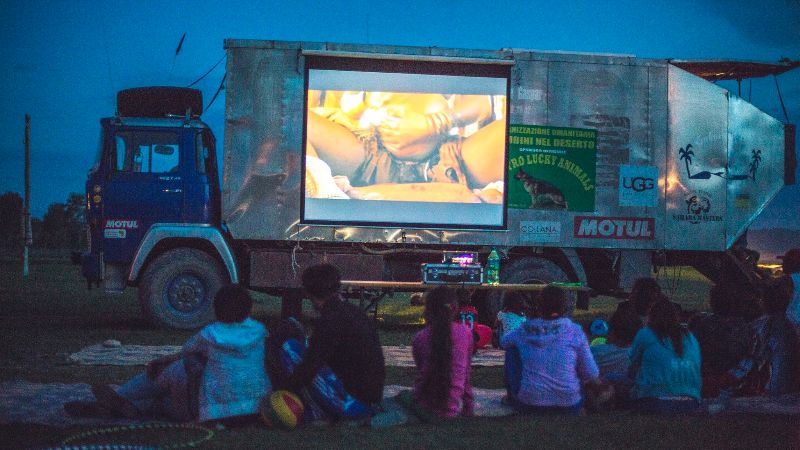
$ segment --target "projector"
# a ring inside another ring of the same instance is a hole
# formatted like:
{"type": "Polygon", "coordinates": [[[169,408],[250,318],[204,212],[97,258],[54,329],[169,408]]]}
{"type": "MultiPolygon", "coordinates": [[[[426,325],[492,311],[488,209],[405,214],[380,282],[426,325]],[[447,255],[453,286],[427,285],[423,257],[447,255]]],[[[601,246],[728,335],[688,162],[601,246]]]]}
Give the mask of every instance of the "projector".
{"type": "Polygon", "coordinates": [[[481,284],[483,281],[483,267],[479,264],[432,263],[422,264],[422,277],[423,283],[432,284],[481,284]]]}

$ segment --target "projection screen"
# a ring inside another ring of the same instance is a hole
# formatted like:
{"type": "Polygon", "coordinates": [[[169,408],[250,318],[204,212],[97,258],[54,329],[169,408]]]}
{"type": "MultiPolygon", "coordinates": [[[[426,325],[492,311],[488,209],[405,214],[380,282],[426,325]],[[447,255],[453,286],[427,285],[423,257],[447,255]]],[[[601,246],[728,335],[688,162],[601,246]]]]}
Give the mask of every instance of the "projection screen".
{"type": "Polygon", "coordinates": [[[310,56],[306,60],[306,101],[304,131],[303,223],[425,228],[504,229],[506,225],[507,102],[509,89],[510,67],[504,65],[310,56]]]}

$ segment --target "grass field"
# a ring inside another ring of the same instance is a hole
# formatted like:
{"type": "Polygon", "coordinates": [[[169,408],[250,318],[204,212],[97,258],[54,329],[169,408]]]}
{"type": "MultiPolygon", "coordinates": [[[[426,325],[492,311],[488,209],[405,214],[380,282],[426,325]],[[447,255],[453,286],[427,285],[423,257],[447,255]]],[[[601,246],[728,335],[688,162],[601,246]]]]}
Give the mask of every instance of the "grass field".
{"type": "MultiPolygon", "coordinates": [[[[440,425],[417,425],[378,430],[342,426],[316,427],[285,432],[254,425],[220,431],[201,448],[333,448],[546,447],[592,448],[609,447],[670,448],[783,448],[799,445],[796,419],[788,416],[757,416],[725,415],[681,418],[647,417],[621,413],[610,413],[583,417],[517,417],[460,419],[440,425]]],[[[34,258],[29,277],[22,279],[17,261],[0,261],[0,381],[19,380],[62,383],[122,382],[141,369],[136,367],[80,366],[68,363],[68,355],[83,347],[112,338],[127,344],[180,345],[191,333],[155,329],[141,319],[134,290],[118,296],[107,296],[98,290],[87,291],[76,268],[60,258],[34,258]]],[[[410,307],[406,296],[397,296],[382,303],[379,311],[382,344],[409,344],[412,335],[420,326],[421,307],[410,307]]],[[[687,310],[704,310],[709,283],[693,270],[671,270],[658,276],[666,291],[687,310]]],[[[62,438],[87,429],[66,429],[29,425],[1,425],[0,446],[7,448],[31,448],[58,445],[62,438]]],[[[594,298],[591,310],[576,312],[576,319],[584,324],[596,317],[607,317],[618,300],[605,297],[594,298]]],[[[273,298],[256,293],[255,317],[270,325],[278,318],[279,303],[273,298]]],[[[472,374],[475,387],[502,388],[502,368],[474,368],[472,374]]],[[[386,384],[410,385],[414,369],[388,368],[386,384]]],[[[164,445],[170,443],[170,433],[150,435],[147,444],[164,445]]]]}

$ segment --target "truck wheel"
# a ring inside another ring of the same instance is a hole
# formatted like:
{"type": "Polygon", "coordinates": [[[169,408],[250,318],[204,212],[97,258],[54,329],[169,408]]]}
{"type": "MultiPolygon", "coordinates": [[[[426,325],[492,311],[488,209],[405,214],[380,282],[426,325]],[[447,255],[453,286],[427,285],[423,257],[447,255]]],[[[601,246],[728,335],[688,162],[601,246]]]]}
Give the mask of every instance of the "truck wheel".
{"type": "MultiPolygon", "coordinates": [[[[501,268],[500,278],[502,283],[525,284],[543,284],[551,282],[569,282],[570,280],[566,272],[558,265],[552,261],[544,258],[528,257],[510,262],[501,268]]],[[[482,302],[482,319],[489,323],[494,323],[497,313],[503,308],[504,292],[500,291],[489,291],[482,302]]],[[[567,291],[567,315],[572,315],[578,297],[575,291],[567,291]]]]}
{"type": "Polygon", "coordinates": [[[139,287],[139,299],[144,314],[155,324],[166,327],[180,329],[193,329],[198,328],[212,321],[214,317],[213,308],[213,299],[215,294],[226,281],[226,277],[219,263],[205,252],[196,249],[180,248],[167,251],[154,259],[147,267],[143,274],[139,287]]]}

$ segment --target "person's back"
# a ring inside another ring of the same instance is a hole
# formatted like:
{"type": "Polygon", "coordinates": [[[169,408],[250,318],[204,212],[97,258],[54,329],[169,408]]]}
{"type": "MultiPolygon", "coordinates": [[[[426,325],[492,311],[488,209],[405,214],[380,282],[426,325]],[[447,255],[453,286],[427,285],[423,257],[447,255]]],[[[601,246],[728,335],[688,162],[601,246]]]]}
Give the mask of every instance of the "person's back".
{"type": "Polygon", "coordinates": [[[512,351],[518,352],[521,368],[519,386],[516,381],[509,383],[515,400],[523,405],[545,407],[579,408],[582,401],[581,384],[598,380],[599,372],[589,349],[588,340],[581,327],[566,317],[562,317],[564,305],[563,291],[557,288],[546,288],[542,293],[539,303],[543,318],[527,320],[523,325],[501,339],[501,345],[507,352],[512,351]]]}
{"type": "Polygon", "coordinates": [[[635,336],[641,327],[641,321],[638,315],[632,310],[623,308],[614,312],[609,321],[609,330],[606,344],[592,345],[590,349],[602,376],[612,381],[617,381],[626,378],[630,364],[629,351],[635,336]]]}
{"type": "Polygon", "coordinates": [[[698,407],[700,395],[701,379],[700,371],[701,359],[699,344],[693,335],[681,325],[678,311],[665,298],[652,305],[648,315],[647,326],[638,332],[631,347],[631,369],[635,383],[630,396],[635,400],[634,407],[642,412],[671,414],[692,412],[698,407]]]}
{"type": "Polygon", "coordinates": [[[787,275],[767,287],[764,298],[764,315],[753,322],[752,326],[757,338],[757,343],[754,353],[755,373],[760,378],[756,382],[756,391],[762,390],[771,395],[779,395],[797,391],[800,387],[800,349],[797,345],[798,339],[795,329],[786,314],[787,307],[791,300],[793,293],[792,280],[787,275]]]}
{"type": "Polygon", "coordinates": [[[135,376],[115,390],[107,384],[93,385],[92,391],[100,406],[128,418],[163,417],[179,421],[198,420],[202,422],[256,414],[261,398],[271,390],[271,383],[263,368],[265,354],[264,341],[267,331],[261,323],[249,317],[253,302],[247,290],[239,285],[225,285],[215,294],[213,304],[216,321],[205,327],[187,341],[180,352],[160,357],[149,362],[146,371],[135,376]]]}
{"type": "Polygon", "coordinates": [[[383,393],[383,381],[385,377],[385,370],[383,354],[376,327],[363,311],[356,306],[341,300],[330,301],[322,310],[321,314],[315,325],[314,331],[309,346],[309,358],[321,357],[341,380],[346,390],[357,399],[367,403],[376,403],[381,401],[383,393]]]}
{"type": "Polygon", "coordinates": [[[255,320],[248,318],[241,322],[235,323],[215,322],[207,326],[185,344],[184,348],[191,351],[199,350],[207,357],[201,380],[199,396],[199,417],[201,421],[256,413],[259,401],[263,395],[271,390],[271,385],[263,369],[265,328],[262,324],[255,320]]]}
{"type": "Polygon", "coordinates": [[[450,387],[448,391],[446,405],[442,406],[433,404],[425,394],[423,388],[426,378],[431,377],[433,352],[432,331],[430,327],[424,328],[415,335],[412,345],[414,360],[417,366],[417,375],[414,381],[414,397],[417,402],[442,417],[455,417],[463,412],[467,415],[472,415],[472,389],[469,379],[470,365],[473,343],[472,332],[467,325],[456,322],[451,322],[450,327],[452,342],[452,351],[450,371],[450,387]]]}
{"type": "Polygon", "coordinates": [[[545,406],[571,406],[581,401],[581,382],[589,379],[596,378],[598,370],[589,352],[588,341],[580,326],[574,323],[568,318],[560,318],[555,320],[533,319],[527,321],[519,328],[501,340],[504,349],[511,344],[518,349],[523,370],[520,390],[517,394],[517,399],[525,404],[545,406]]]}
{"type": "Polygon", "coordinates": [[[687,333],[683,338],[683,354],[678,356],[671,341],[660,339],[651,328],[645,327],[637,334],[631,349],[632,366],[636,367],[637,373],[635,380],[635,394],[637,398],[686,396],[694,398],[700,398],[700,349],[697,341],[691,333],[687,333]]]}
{"type": "Polygon", "coordinates": [[[705,378],[705,374],[722,374],[734,368],[742,359],[747,357],[753,347],[753,334],[749,325],[743,318],[712,314],[701,314],[692,320],[689,327],[699,344],[703,358],[701,368],[705,378]]]}
{"type": "Polygon", "coordinates": [[[782,264],[784,275],[790,277],[793,290],[791,299],[785,313],[789,321],[793,324],[797,335],[800,335],[800,248],[793,248],[782,256],[783,262],[782,264]]]}
{"type": "MultiPolygon", "coordinates": [[[[363,310],[343,300],[339,292],[341,285],[341,276],[339,270],[331,264],[319,264],[308,267],[302,274],[303,286],[319,316],[315,323],[307,348],[287,381],[289,388],[297,393],[309,386],[326,365],[345,391],[331,397],[332,392],[320,392],[326,403],[330,404],[329,415],[352,418],[372,414],[374,406],[382,401],[385,372],[384,359],[376,327],[363,310]],[[351,409],[344,404],[355,406],[351,409]]],[[[331,386],[321,386],[326,390],[335,389],[331,386]]]]}
{"type": "Polygon", "coordinates": [[[702,390],[703,397],[717,397],[723,390],[733,392],[738,390],[742,381],[752,366],[750,359],[755,346],[755,334],[750,325],[744,317],[746,309],[745,304],[753,300],[723,285],[715,285],[711,290],[709,301],[712,312],[699,314],[690,321],[689,328],[699,343],[702,357],[701,371],[703,383],[702,390]]]}

